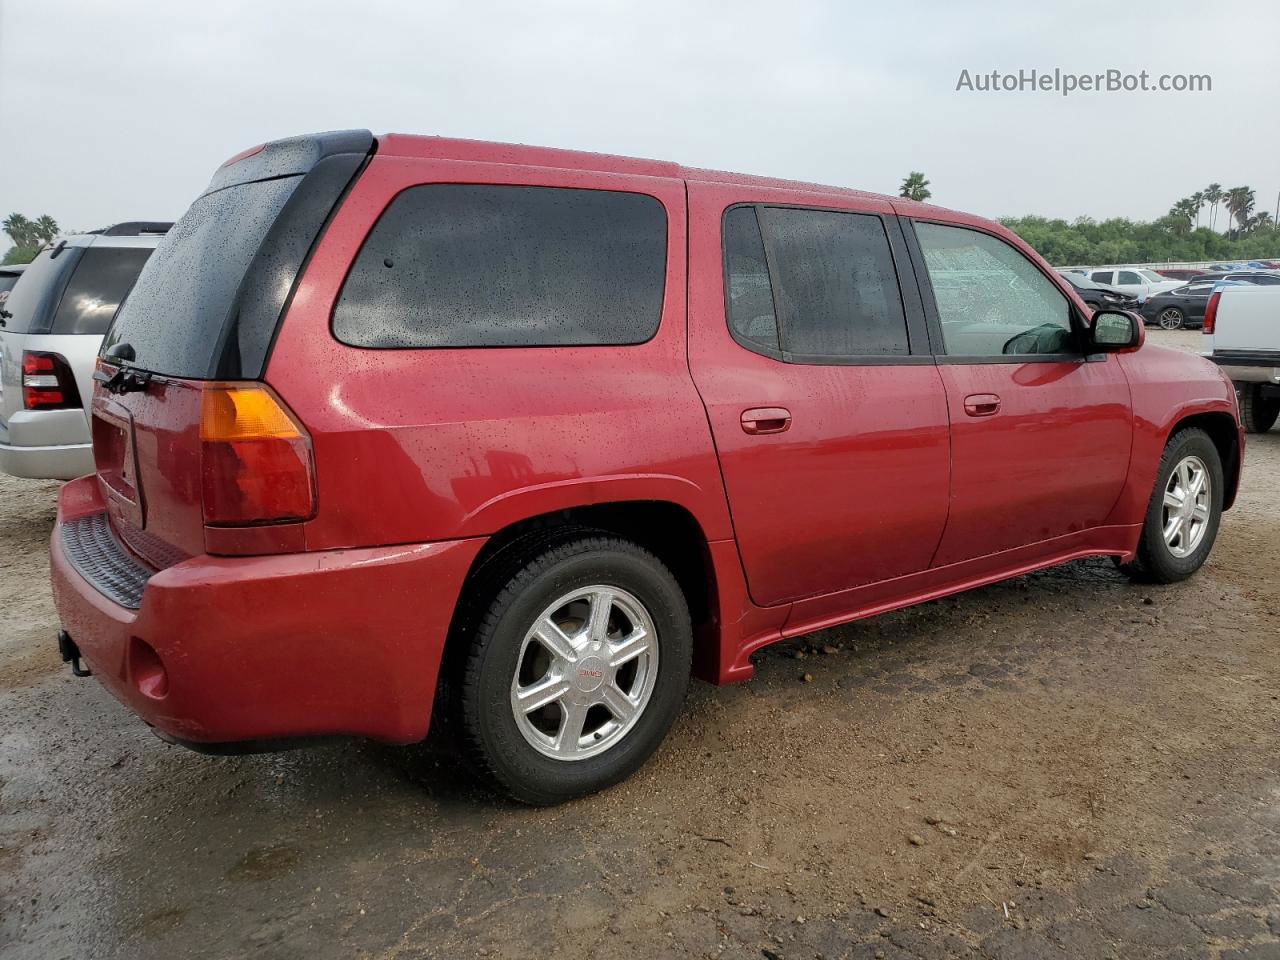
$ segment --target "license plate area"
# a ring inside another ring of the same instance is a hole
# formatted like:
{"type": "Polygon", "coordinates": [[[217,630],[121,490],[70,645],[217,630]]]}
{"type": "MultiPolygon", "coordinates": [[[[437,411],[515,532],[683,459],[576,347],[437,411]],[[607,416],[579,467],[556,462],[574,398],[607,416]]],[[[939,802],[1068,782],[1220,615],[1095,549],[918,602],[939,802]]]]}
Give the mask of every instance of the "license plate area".
{"type": "Polygon", "coordinates": [[[117,404],[95,398],[92,421],[92,440],[98,483],[111,519],[140,530],[145,528],[145,512],[138,482],[138,471],[132,414],[125,408],[117,404]]]}

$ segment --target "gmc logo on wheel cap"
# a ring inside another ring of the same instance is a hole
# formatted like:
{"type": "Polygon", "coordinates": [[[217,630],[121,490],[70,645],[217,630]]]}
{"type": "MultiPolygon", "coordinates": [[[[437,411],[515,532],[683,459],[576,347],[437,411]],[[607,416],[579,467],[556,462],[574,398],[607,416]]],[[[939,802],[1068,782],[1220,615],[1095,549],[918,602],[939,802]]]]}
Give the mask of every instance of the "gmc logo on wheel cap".
{"type": "Polygon", "coordinates": [[[598,679],[603,676],[603,672],[599,670],[582,669],[578,671],[580,676],[589,678],[598,679]]]}

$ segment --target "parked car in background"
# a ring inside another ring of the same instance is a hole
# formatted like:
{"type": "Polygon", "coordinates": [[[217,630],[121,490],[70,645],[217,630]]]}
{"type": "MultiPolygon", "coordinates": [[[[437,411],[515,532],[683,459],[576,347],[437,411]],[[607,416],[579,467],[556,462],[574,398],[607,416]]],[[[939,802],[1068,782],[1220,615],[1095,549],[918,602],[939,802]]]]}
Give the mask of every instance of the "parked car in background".
{"type": "MultiPolygon", "coordinates": [[[[9,296],[10,291],[26,268],[25,264],[0,266],[0,310],[3,310],[9,296]]],[[[4,325],[4,316],[0,313],[0,326],[4,325]]]]}
{"type": "Polygon", "coordinates": [[[1196,281],[1149,297],[1139,310],[1146,323],[1157,325],[1166,330],[1174,330],[1186,327],[1197,327],[1201,325],[1209,298],[1216,285],[1216,281],[1196,281]]]}
{"type": "Polygon", "coordinates": [[[1280,273],[1257,271],[1234,271],[1232,272],[1208,272],[1200,274],[1194,279],[1198,281],[1217,281],[1240,282],[1258,285],[1280,285],[1280,273]]]}
{"type": "Polygon", "coordinates": [[[716,684],[747,679],[760,646],[1087,555],[1115,556],[1135,578],[1167,583],[1191,576],[1205,560],[1239,483],[1242,443],[1231,384],[1204,358],[1143,343],[1144,327],[1132,313],[1088,310],[1065,280],[1013,233],[993,221],[895,197],[567,150],[351,131],[278,141],[234,156],[161,243],[106,337],[91,406],[97,471],[62,488],[50,555],[62,650],[168,739],[213,752],[340,732],[407,744],[425,737],[434,711],[452,718],[473,770],[524,802],[547,804],[601,789],[629,776],[654,752],[679,712],[691,671],[716,684]]]}
{"type": "Polygon", "coordinates": [[[1139,306],[1137,299],[1116,289],[1094,282],[1084,275],[1067,271],[1059,271],[1085,303],[1095,310],[1105,309],[1136,310],[1139,306]]]}
{"type": "Polygon", "coordinates": [[[1247,431],[1257,433],[1269,432],[1280,416],[1280,286],[1268,285],[1233,284],[1222,286],[1210,295],[1203,327],[1204,354],[1218,365],[1232,381],[1237,391],[1242,423],[1247,431]]]}
{"type": "Polygon", "coordinates": [[[1157,293],[1173,289],[1181,285],[1180,281],[1166,278],[1151,270],[1134,268],[1105,268],[1091,271],[1089,277],[1095,282],[1111,287],[1136,298],[1140,303],[1157,293]]]}
{"type": "Polygon", "coordinates": [[[91,473],[94,468],[89,421],[84,406],[92,395],[92,376],[101,339],[120,304],[170,223],[122,223],[100,232],[64,237],[38,254],[10,292],[0,328],[0,471],[24,478],[69,479],[91,473]]]}
{"type": "Polygon", "coordinates": [[[1153,271],[1166,279],[1174,279],[1187,281],[1194,278],[1204,271],[1192,268],[1166,268],[1153,271]]]}

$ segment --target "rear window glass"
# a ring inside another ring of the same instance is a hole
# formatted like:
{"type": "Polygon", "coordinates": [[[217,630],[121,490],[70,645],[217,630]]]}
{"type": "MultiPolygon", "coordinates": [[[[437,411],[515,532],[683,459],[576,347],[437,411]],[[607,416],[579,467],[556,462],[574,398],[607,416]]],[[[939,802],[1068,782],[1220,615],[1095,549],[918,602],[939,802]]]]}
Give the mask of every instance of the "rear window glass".
{"type": "Polygon", "coordinates": [[[119,343],[127,343],[134,349],[136,367],[179,377],[205,378],[212,368],[239,285],[267,233],[302,177],[291,176],[236,185],[199,197],[160,242],[110,328],[104,344],[104,352],[119,343]]]}
{"type": "Polygon", "coordinates": [[[909,353],[905,313],[888,239],[881,219],[873,215],[786,208],[763,208],[762,215],[774,276],[774,294],[782,332],[782,348],[790,355],[814,357],[905,355],[909,353]]]}
{"type": "Polygon", "coordinates": [[[655,197],[624,192],[525,186],[434,184],[408,188],[395,198],[370,232],[341,290],[332,319],[336,338],[353,346],[383,348],[492,347],[638,344],[651,338],[658,328],[664,291],[667,228],[665,209],[655,197]]]}
{"type": "Polygon", "coordinates": [[[49,250],[42,251],[31,263],[10,291],[3,307],[11,316],[5,317],[4,330],[15,333],[48,333],[50,317],[67,277],[74,269],[83,251],[77,247],[63,247],[55,258],[49,250]]]}
{"type": "Polygon", "coordinates": [[[114,248],[93,246],[84,252],[63,293],[53,319],[51,332],[55,334],[104,334],[121,303],[134,283],[152,251],[149,247],[114,248]]]}

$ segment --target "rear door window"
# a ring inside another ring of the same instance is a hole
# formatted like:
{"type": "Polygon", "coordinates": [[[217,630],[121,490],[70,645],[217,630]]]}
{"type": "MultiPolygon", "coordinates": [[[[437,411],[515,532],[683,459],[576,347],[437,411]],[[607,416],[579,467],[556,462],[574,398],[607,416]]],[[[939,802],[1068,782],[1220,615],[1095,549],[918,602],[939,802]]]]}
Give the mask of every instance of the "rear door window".
{"type": "Polygon", "coordinates": [[[649,340],[658,330],[664,293],[668,223],[664,206],[653,196],[615,191],[508,185],[431,184],[412,187],[398,194],[378,220],[360,250],[336,302],[332,321],[335,337],[352,346],[382,348],[514,347],[636,344],[649,340]]]}
{"type": "Polygon", "coordinates": [[[771,351],[780,351],[780,342],[768,266],[755,207],[735,207],[726,212],[724,220],[724,236],[727,282],[727,313],[730,329],[736,338],[771,351]]]}
{"type": "Polygon", "coordinates": [[[137,247],[117,248],[93,246],[84,252],[64,291],[53,318],[51,332],[55,334],[104,334],[119,306],[135,282],[143,266],[152,252],[151,248],[137,247]]]}
{"type": "Polygon", "coordinates": [[[882,219],[875,215],[795,208],[763,207],[760,215],[770,263],[783,352],[792,360],[821,362],[824,358],[899,357],[910,353],[905,312],[889,241],[882,219]]]}
{"type": "Polygon", "coordinates": [[[1112,284],[1114,277],[1114,271],[1098,271],[1091,274],[1091,279],[1095,282],[1102,284],[1112,284]]]}

